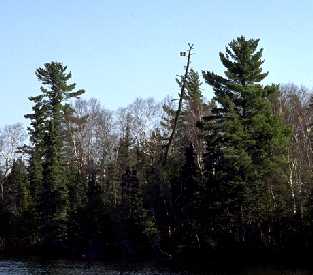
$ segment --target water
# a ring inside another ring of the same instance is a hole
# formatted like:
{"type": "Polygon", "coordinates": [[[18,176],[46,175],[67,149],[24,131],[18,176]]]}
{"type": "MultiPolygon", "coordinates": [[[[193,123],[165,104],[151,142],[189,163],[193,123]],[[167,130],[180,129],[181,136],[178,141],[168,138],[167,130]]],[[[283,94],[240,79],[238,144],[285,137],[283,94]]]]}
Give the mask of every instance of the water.
{"type": "MultiPolygon", "coordinates": [[[[62,274],[70,275],[75,274],[85,274],[89,275],[93,274],[124,275],[132,275],[130,274],[139,275],[177,275],[175,274],[185,275],[192,274],[189,272],[183,272],[177,273],[166,270],[161,270],[151,265],[127,265],[123,264],[109,265],[98,262],[88,266],[86,262],[77,262],[60,260],[54,261],[45,261],[18,259],[0,259],[0,275],[6,275],[43,274],[57,275],[62,274]]],[[[204,272],[200,274],[217,275],[295,275],[313,275],[313,271],[298,269],[291,270],[279,268],[262,268],[247,268],[241,271],[224,273],[226,272],[204,272]]]]}
{"type": "Polygon", "coordinates": [[[4,259],[0,260],[0,275],[9,274],[15,275],[34,274],[36,275],[40,274],[44,274],[59,275],[64,274],[68,275],[81,274],[93,275],[94,274],[106,274],[110,275],[131,274],[144,275],[161,274],[163,275],[176,274],[168,271],[161,271],[155,268],[148,265],[128,265],[124,264],[114,265],[110,264],[110,265],[99,262],[95,262],[88,265],[87,262],[80,262],[59,260],[49,261],[44,261],[19,259],[12,260],[4,259]]]}

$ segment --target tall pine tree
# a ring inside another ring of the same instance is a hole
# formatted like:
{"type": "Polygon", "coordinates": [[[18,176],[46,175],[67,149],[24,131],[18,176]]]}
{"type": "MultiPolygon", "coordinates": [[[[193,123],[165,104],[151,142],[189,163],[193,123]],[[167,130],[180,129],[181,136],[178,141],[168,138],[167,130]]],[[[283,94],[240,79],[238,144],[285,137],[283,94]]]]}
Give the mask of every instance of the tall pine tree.
{"type": "MultiPolygon", "coordinates": [[[[242,242],[246,241],[245,225],[254,226],[258,233],[254,236],[262,236],[260,224],[270,221],[272,211],[282,211],[286,205],[287,201],[279,195],[283,193],[287,180],[286,161],[289,132],[278,117],[273,114],[269,97],[273,94],[278,92],[278,87],[274,85],[264,87],[258,83],[264,79],[268,73],[262,73],[262,49],[257,49],[259,40],[248,39],[242,36],[229,43],[225,54],[220,52],[220,59],[225,68],[225,77],[217,75],[212,72],[202,72],[206,82],[214,88],[216,106],[212,111],[212,115],[206,118],[204,125],[207,146],[205,158],[207,181],[207,204],[210,214],[213,234],[222,234],[229,243],[229,237],[236,242],[242,242]]],[[[267,228],[267,232],[271,231],[267,228]]]]}
{"type": "Polygon", "coordinates": [[[31,127],[30,131],[33,148],[31,159],[31,168],[30,179],[33,191],[38,199],[38,208],[40,212],[40,239],[42,244],[49,247],[62,247],[67,239],[67,226],[69,199],[68,196],[68,187],[65,170],[66,162],[64,152],[64,118],[65,114],[69,109],[69,105],[65,102],[72,98],[76,98],[85,92],[82,90],[74,91],[75,87],[75,83],[69,83],[72,74],[67,72],[67,67],[58,62],[51,62],[36,70],[36,75],[38,79],[42,83],[40,95],[29,99],[35,103],[33,108],[34,113],[26,116],[31,119],[31,127]],[[40,191],[35,190],[40,184],[40,191]]]}

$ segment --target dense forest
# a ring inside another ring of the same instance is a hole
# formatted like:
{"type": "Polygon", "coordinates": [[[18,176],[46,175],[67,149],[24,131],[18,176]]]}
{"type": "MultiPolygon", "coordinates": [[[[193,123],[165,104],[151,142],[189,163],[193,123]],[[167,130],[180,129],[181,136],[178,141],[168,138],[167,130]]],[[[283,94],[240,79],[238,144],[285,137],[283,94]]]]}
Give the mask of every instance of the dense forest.
{"type": "Polygon", "coordinates": [[[4,126],[0,133],[0,251],[4,254],[68,256],[109,259],[132,258],[149,258],[186,262],[232,254],[258,252],[267,254],[293,251],[294,255],[313,249],[313,158],[312,141],[313,97],[307,89],[293,85],[264,85],[260,84],[269,74],[261,69],[264,62],[258,39],[247,39],[242,36],[230,42],[219,56],[225,71],[223,76],[205,70],[199,73],[192,68],[192,44],[184,55],[187,61],[184,74],[176,80],[179,92],[177,98],[166,98],[158,102],[153,99],[138,99],[126,107],[113,112],[104,108],[97,99],[84,99],[85,90],[77,89],[71,78],[71,73],[66,66],[59,62],[46,63],[35,71],[41,89],[29,92],[33,110],[24,116],[29,121],[27,132],[21,123],[4,126]],[[214,97],[208,101],[209,94],[208,90],[214,90],[214,97]]]}

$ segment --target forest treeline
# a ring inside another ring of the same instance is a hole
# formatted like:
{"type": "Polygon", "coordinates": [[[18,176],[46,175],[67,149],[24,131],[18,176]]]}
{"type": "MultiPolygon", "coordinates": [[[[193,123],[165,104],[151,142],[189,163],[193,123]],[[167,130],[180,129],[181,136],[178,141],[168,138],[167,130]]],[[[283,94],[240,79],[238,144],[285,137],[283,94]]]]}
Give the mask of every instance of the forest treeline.
{"type": "Polygon", "coordinates": [[[149,99],[138,99],[128,106],[112,112],[102,107],[97,99],[84,99],[84,90],[77,89],[66,66],[58,62],[46,63],[35,72],[41,86],[36,95],[29,97],[33,111],[25,116],[30,123],[26,134],[22,124],[7,125],[1,129],[0,140],[1,165],[0,186],[0,249],[2,253],[52,255],[71,255],[114,259],[119,258],[146,257],[191,260],[198,256],[219,255],[227,251],[307,251],[313,248],[313,208],[312,179],[313,173],[312,128],[313,106],[312,95],[307,89],[293,85],[260,85],[269,73],[262,70],[263,58],[258,39],[247,39],[241,35],[227,45],[225,53],[220,53],[220,60],[225,69],[225,76],[204,70],[200,74],[193,69],[177,80],[179,89],[185,85],[178,95],[182,103],[178,115],[178,100],[168,98],[160,102],[149,99]],[[215,92],[213,99],[206,101],[204,91],[211,89],[215,92]]]}

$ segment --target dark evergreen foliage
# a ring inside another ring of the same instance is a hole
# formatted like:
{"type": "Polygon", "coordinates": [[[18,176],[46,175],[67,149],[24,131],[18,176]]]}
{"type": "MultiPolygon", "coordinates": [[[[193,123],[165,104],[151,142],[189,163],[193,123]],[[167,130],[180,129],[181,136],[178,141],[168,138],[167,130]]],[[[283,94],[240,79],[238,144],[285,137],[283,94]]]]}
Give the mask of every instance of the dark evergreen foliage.
{"type": "Polygon", "coordinates": [[[220,59],[225,68],[225,77],[211,72],[203,72],[204,81],[214,90],[214,97],[210,102],[205,99],[200,75],[193,68],[186,74],[187,78],[177,78],[179,88],[186,87],[179,103],[179,117],[175,100],[165,102],[163,106],[163,116],[158,126],[145,129],[144,118],[149,122],[151,109],[140,112],[140,104],[130,110],[121,110],[116,132],[111,129],[116,126],[110,119],[110,115],[93,102],[80,101],[75,105],[70,101],[84,94],[83,90],[76,91],[66,66],[58,62],[47,63],[36,71],[36,75],[41,84],[40,94],[29,98],[33,105],[31,113],[24,116],[30,120],[29,133],[30,145],[19,149],[24,153],[23,158],[14,160],[7,171],[1,170],[0,178],[2,195],[0,202],[0,251],[14,254],[18,250],[23,254],[48,254],[84,257],[90,260],[94,258],[116,259],[121,258],[134,259],[153,258],[181,263],[210,260],[229,257],[235,259],[235,255],[245,252],[250,255],[256,252],[272,255],[293,249],[310,252],[313,247],[312,199],[313,189],[311,185],[313,162],[311,126],[312,125],[311,103],[304,104],[298,95],[282,94],[278,85],[262,85],[261,81],[268,75],[262,71],[262,49],[258,49],[259,39],[247,39],[241,36],[229,43],[225,53],[220,53],[220,59]],[[164,152],[175,123],[175,131],[164,163],[164,152]]]}

